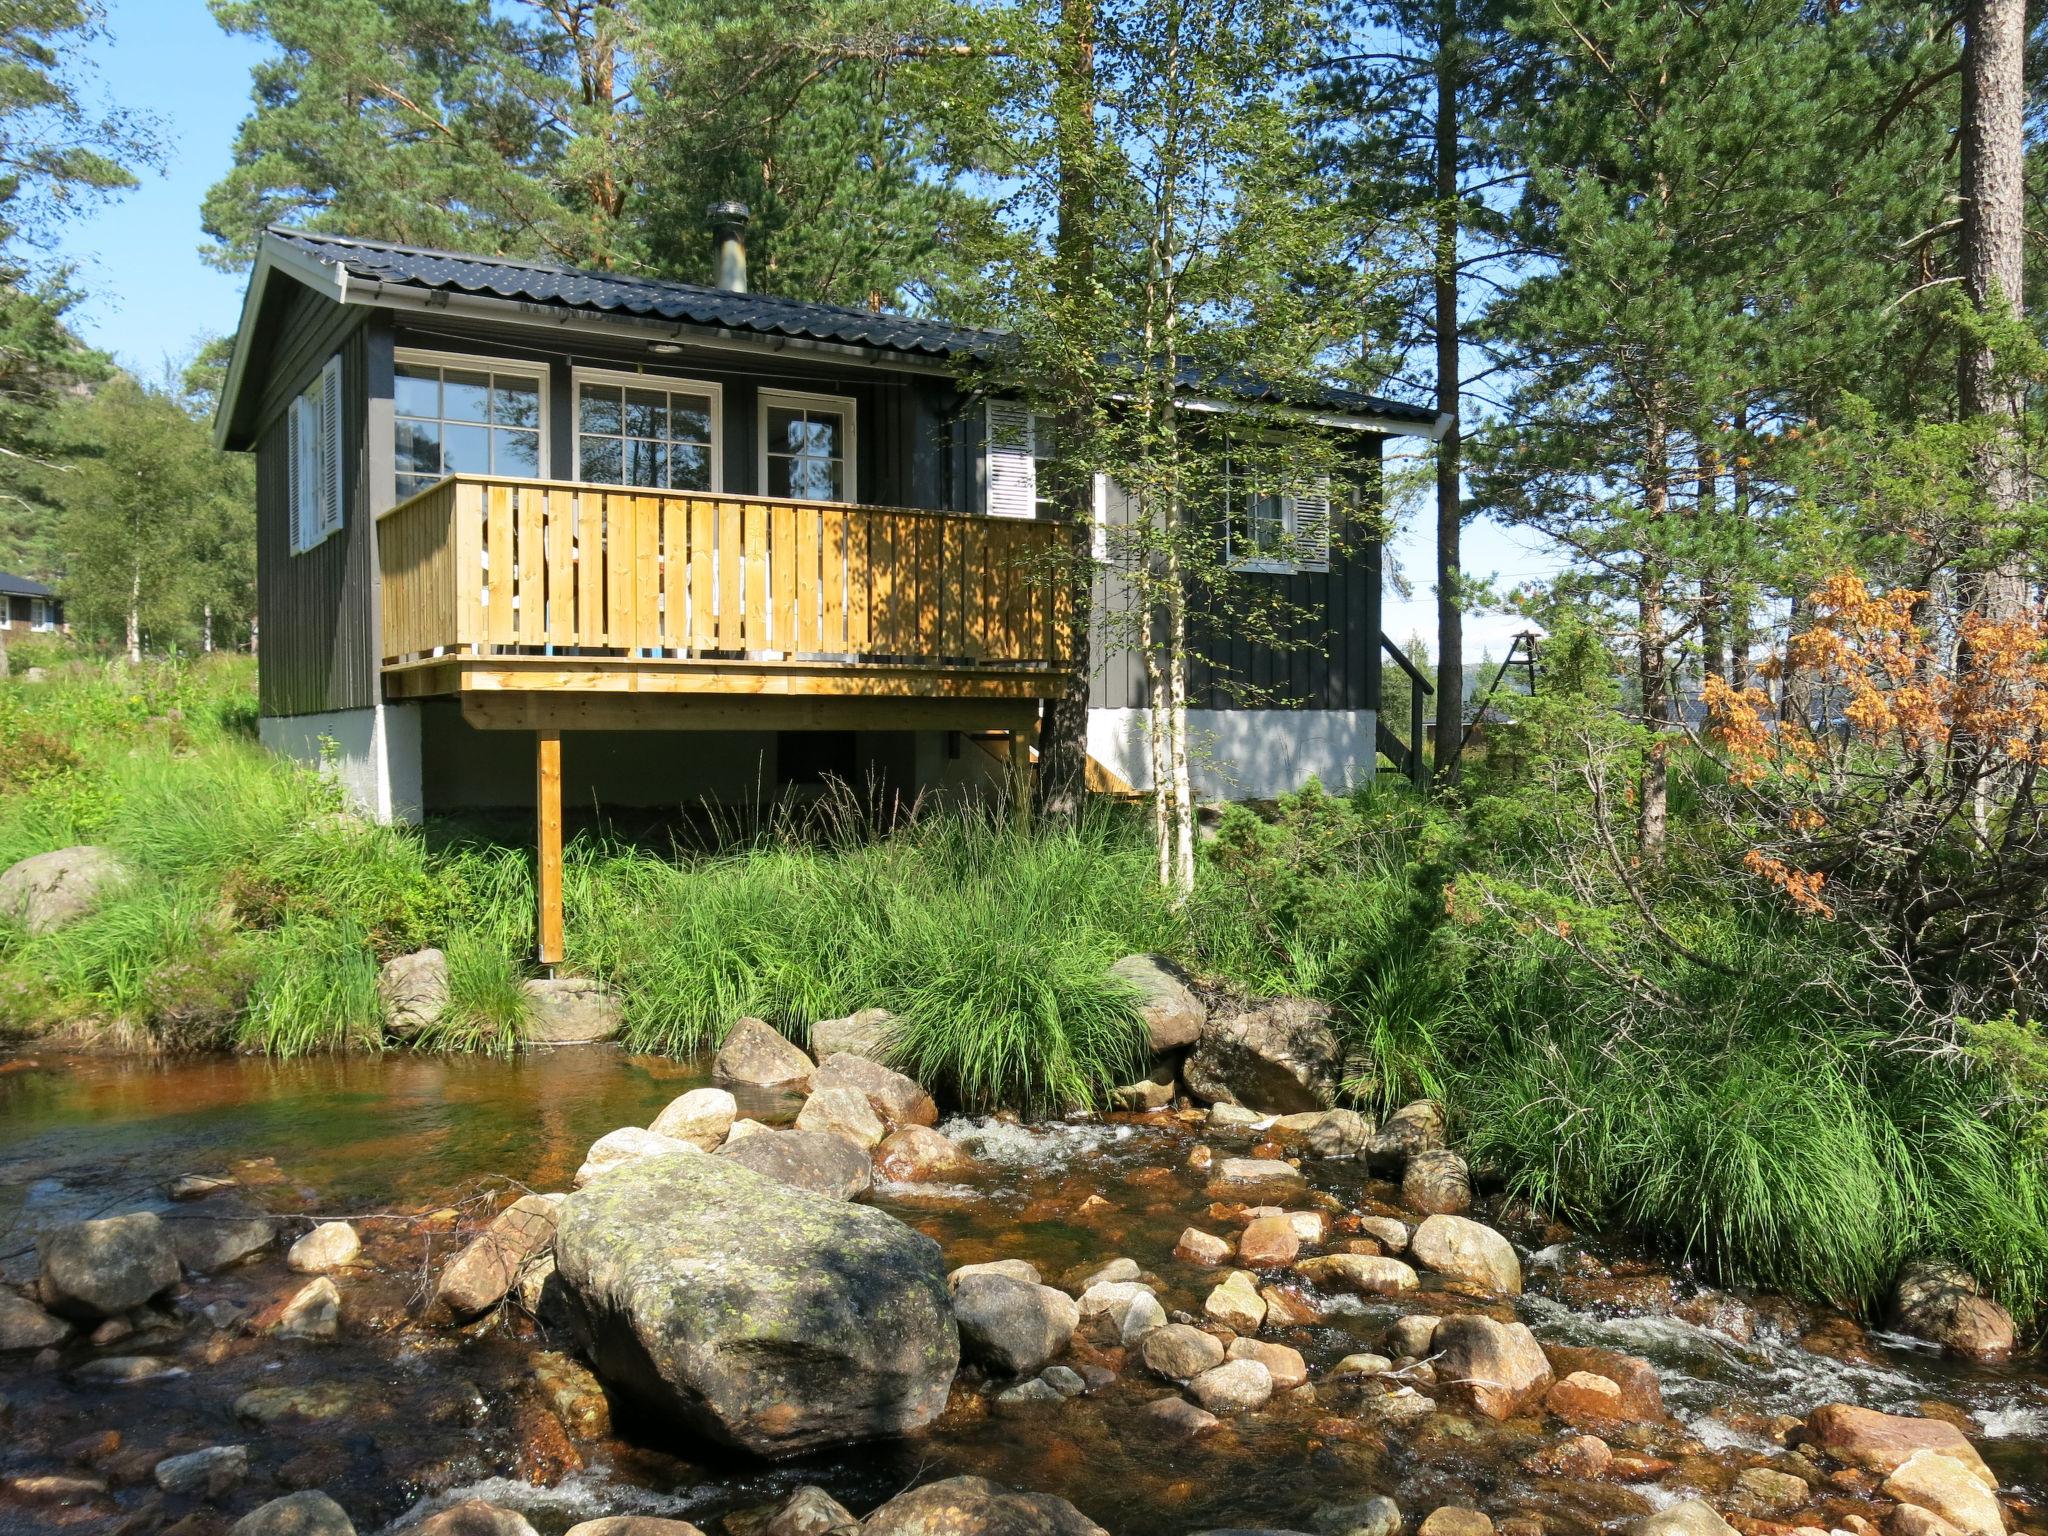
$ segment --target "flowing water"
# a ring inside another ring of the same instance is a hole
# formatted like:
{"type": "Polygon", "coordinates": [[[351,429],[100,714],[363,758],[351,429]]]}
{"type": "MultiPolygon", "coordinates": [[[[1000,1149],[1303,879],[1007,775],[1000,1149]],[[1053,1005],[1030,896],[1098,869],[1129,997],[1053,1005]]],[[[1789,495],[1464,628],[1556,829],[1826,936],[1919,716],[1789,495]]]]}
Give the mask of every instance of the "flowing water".
{"type": "MultiPolygon", "coordinates": [[[[213,1202],[171,1206],[162,1185],[180,1172],[232,1173],[241,1198],[276,1213],[353,1219],[368,1261],[343,1277],[343,1335],[332,1343],[288,1342],[245,1325],[305,1283],[274,1255],[185,1286],[156,1325],[103,1347],[75,1339],[55,1362],[0,1355],[0,1478],[82,1471],[110,1485],[71,1504],[0,1499],[0,1530],[159,1530],[198,1506],[184,1495],[157,1499],[148,1470],[164,1453],[229,1442],[251,1447],[251,1476],[216,1508],[225,1517],[299,1486],[326,1489],[372,1532],[471,1492],[523,1510],[545,1536],[602,1513],[670,1514],[742,1533],[745,1513],[810,1482],[860,1513],[915,1484],[966,1471],[1066,1497],[1117,1536],[1171,1536],[1218,1527],[1308,1527],[1319,1506],[1388,1493],[1414,1521],[1444,1502],[1537,1521],[1553,1536],[1588,1534],[1694,1493],[1722,1494],[1745,1466],[1788,1466],[1783,1422],[1830,1400],[1955,1417],[2002,1479],[2024,1529],[2048,1534],[2048,1365],[1970,1366],[1816,1308],[1705,1291],[1623,1249],[1482,1207],[1522,1248],[1530,1292],[1515,1304],[1440,1294],[1433,1276],[1401,1300],[1328,1299],[1315,1323],[1263,1334],[1301,1350],[1317,1385],[1190,1442],[1166,1437],[1140,1410],[1168,1390],[1119,1350],[1077,1340],[1075,1359],[1118,1374],[1091,1396],[1017,1412],[993,1407],[993,1387],[965,1373],[944,1416],[921,1435],[769,1467],[735,1459],[660,1421],[592,1422],[559,1339],[512,1312],[461,1332],[420,1319],[417,1306],[437,1265],[510,1193],[565,1188],[588,1143],[614,1126],[646,1124],[672,1097],[704,1081],[704,1065],[575,1048],[503,1061],[399,1055],[286,1063],[222,1057],[167,1061],[47,1056],[0,1062],[0,1281],[32,1277],[34,1233],[62,1221],[141,1208],[197,1220],[213,1202]],[[1388,1413],[1382,1396],[1320,1379],[1346,1353],[1379,1349],[1394,1316],[1450,1308],[1519,1314],[1546,1342],[1603,1345],[1648,1357],[1658,1368],[1671,1421],[1609,1433],[1615,1449],[1641,1458],[1636,1480],[1564,1478],[1539,1470],[1560,1426],[1531,1419],[1503,1425],[1454,1411],[1388,1413]],[[155,1379],[110,1386],[78,1375],[89,1360],[140,1354],[163,1362],[155,1379]],[[267,1423],[236,1416],[251,1391],[266,1392],[267,1423]]],[[[1196,1313],[1218,1274],[1171,1257],[1184,1227],[1230,1233],[1238,1212],[1213,1203],[1189,1158],[1204,1130],[1164,1115],[1037,1124],[957,1120],[945,1126],[980,1162],[960,1184],[879,1186],[872,1200],[939,1240],[950,1264],[1022,1256],[1053,1283],[1126,1255],[1155,1279],[1166,1308],[1196,1313]]],[[[1398,1191],[1350,1161],[1308,1161],[1312,1201],[1330,1213],[1399,1214],[1398,1191]]],[[[1798,1522],[1835,1527],[1886,1508],[1853,1479],[1821,1490],[1798,1522]]]]}

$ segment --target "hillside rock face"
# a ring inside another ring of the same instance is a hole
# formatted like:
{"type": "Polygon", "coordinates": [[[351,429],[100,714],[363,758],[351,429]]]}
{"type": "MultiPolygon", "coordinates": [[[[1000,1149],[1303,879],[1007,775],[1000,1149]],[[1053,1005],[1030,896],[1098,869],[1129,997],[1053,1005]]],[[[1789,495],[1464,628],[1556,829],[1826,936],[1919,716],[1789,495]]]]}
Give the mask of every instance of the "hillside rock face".
{"type": "Polygon", "coordinates": [[[128,875],[125,867],[112,850],[88,844],[35,855],[17,862],[0,875],[0,913],[31,933],[46,933],[65,926],[89,913],[128,875]]]}
{"type": "Polygon", "coordinates": [[[786,1457],[828,1445],[907,1433],[928,1423],[944,1409],[961,1348],[938,1245],[884,1212],[820,1197],[722,1158],[684,1155],[656,1158],[617,1171],[565,1200],[555,1240],[556,1261],[576,1330],[598,1373],[613,1388],[726,1444],[766,1457],[786,1457]]]}
{"type": "Polygon", "coordinates": [[[1264,1113],[1290,1113],[1328,1109],[1335,1106],[1343,1058],[1342,1047],[1332,1026],[1332,1011],[1327,1005],[1307,999],[1277,999],[1207,1020],[1182,1072],[1189,1091],[1207,1102],[1235,1104],[1264,1113]]]}

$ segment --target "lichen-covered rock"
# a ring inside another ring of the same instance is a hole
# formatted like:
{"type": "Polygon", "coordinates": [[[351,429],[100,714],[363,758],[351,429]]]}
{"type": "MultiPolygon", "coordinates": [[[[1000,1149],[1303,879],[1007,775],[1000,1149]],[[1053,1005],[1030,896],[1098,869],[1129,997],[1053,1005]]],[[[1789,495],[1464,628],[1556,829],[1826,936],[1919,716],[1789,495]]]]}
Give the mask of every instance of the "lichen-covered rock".
{"type": "Polygon", "coordinates": [[[522,984],[530,1006],[525,1038],[529,1044],[553,1046],[600,1043],[614,1039],[624,1027],[624,1003],[600,982],[580,977],[530,978],[522,984]]]}
{"type": "Polygon", "coordinates": [[[2017,1331],[2013,1318],[2001,1305],[1984,1295],[1975,1276],[1956,1265],[1942,1261],[1916,1261],[1903,1266],[1894,1286],[1890,1310],[1892,1324],[1900,1331],[1941,1345],[1952,1352],[1975,1360],[1996,1361],[2009,1356],[2017,1344],[2017,1331]]]}
{"type": "Polygon", "coordinates": [[[1469,1170],[1463,1157],[1449,1149],[1439,1148],[1417,1152],[1408,1159],[1402,1178],[1402,1194],[1406,1205],[1427,1215],[1459,1213],[1471,1208],[1472,1196],[1469,1170]]]}
{"type": "Polygon", "coordinates": [[[1052,1495],[1014,1489],[977,1477],[963,1476],[932,1483],[895,1497],[873,1512],[861,1526],[862,1536],[1107,1536],[1067,1501],[1052,1495]]]}
{"type": "Polygon", "coordinates": [[[1191,1092],[1204,1101],[1234,1103],[1269,1114],[1328,1109],[1336,1104],[1343,1057],[1342,1048],[1332,1024],[1333,1012],[1326,1004],[1306,999],[1277,999],[1208,1020],[1184,1065],[1183,1076],[1191,1092]]]}
{"type": "Polygon", "coordinates": [[[1136,953],[1119,960],[1109,968],[1110,977],[1130,987],[1136,995],[1138,1010],[1146,1025],[1150,1049],[1157,1056],[1195,1044],[1208,1018],[1208,1009],[1193,992],[1188,975],[1164,956],[1136,953]]]}
{"type": "MultiPolygon", "coordinates": [[[[744,1532],[744,1536],[826,1536],[855,1530],[861,1522],[823,1489],[811,1484],[798,1489],[768,1515],[756,1529],[744,1532]]],[[[742,1536],[732,1516],[726,1519],[727,1536],[742,1536]]]]}
{"type": "Polygon", "coordinates": [[[638,1127],[621,1127],[597,1139],[586,1152],[584,1160],[572,1178],[572,1183],[579,1188],[619,1167],[651,1158],[703,1151],[693,1142],[638,1127]]]}
{"type": "Polygon", "coordinates": [[[531,1194],[522,1197],[495,1216],[489,1226],[444,1266],[436,1282],[432,1305],[456,1319],[469,1319],[495,1306],[509,1294],[527,1264],[551,1247],[563,1196],[558,1194],[531,1194]]]}
{"type": "Polygon", "coordinates": [[[809,1094],[816,1066],[811,1058],[762,1019],[743,1017],[734,1024],[714,1059],[714,1079],[721,1083],[804,1094],[809,1094]]]}
{"type": "Polygon", "coordinates": [[[1508,1295],[1520,1295],[1523,1288],[1521,1265],[1509,1241],[1497,1231],[1480,1223],[1452,1214],[1429,1215],[1414,1231],[1409,1245],[1414,1258],[1426,1268],[1508,1295]]]}
{"type": "Polygon", "coordinates": [[[432,947],[392,957],[379,968],[378,987],[386,1036],[407,1043],[438,1023],[448,1007],[450,995],[447,961],[444,951],[432,947]]]}
{"type": "Polygon", "coordinates": [[[960,1351],[938,1245],[883,1212],[818,1197],[722,1157],[678,1156],[632,1165],[568,1197],[556,1235],[556,1260],[580,1337],[599,1375],[613,1388],[724,1443],[767,1457],[788,1456],[832,1444],[906,1433],[928,1423],[944,1408],[960,1351]]]}
{"type": "Polygon", "coordinates": [[[1303,1144],[1307,1150],[1321,1157],[1352,1157],[1363,1153],[1375,1129],[1367,1118],[1354,1110],[1339,1108],[1324,1113],[1303,1135],[1303,1144]]]}
{"type": "Polygon", "coordinates": [[[180,1267],[172,1241],[159,1217],[150,1211],[68,1224],[45,1235],[38,1244],[39,1263],[38,1286],[42,1305],[62,1315],[88,1319],[114,1316],[141,1305],[180,1280],[180,1267]]]}
{"type": "Polygon", "coordinates": [[[833,1132],[770,1129],[729,1141],[716,1155],[793,1187],[836,1200],[852,1200],[871,1189],[873,1174],[868,1156],[857,1144],[833,1132]]]}
{"type": "Polygon", "coordinates": [[[999,1274],[986,1273],[961,1277],[950,1286],[964,1354],[996,1373],[1013,1376],[1034,1375],[1068,1347],[1080,1319],[1075,1299],[1056,1289],[999,1274]]]}
{"type": "Polygon", "coordinates": [[[17,862],[0,875],[0,914],[35,935],[65,927],[90,912],[129,876],[126,867],[112,850],[90,844],[38,854],[17,862]]]}
{"type": "Polygon", "coordinates": [[[341,1506],[324,1493],[308,1490],[271,1500],[241,1517],[229,1530],[229,1536],[356,1536],[355,1527],[341,1506]]]}
{"type": "Polygon", "coordinates": [[[1550,1365],[1533,1334],[1523,1323],[1501,1323],[1479,1315],[1460,1315],[1442,1319],[1433,1333],[1437,1377],[1447,1398],[1501,1421],[1540,1401],[1553,1380],[1550,1365]]]}
{"type": "Polygon", "coordinates": [[[892,1132],[874,1152],[875,1169],[883,1178],[899,1182],[919,1182],[958,1178],[974,1173],[977,1165],[974,1158],[950,1138],[932,1127],[909,1125],[892,1132]]]}
{"type": "Polygon", "coordinates": [[[937,1105],[930,1094],[916,1081],[860,1055],[842,1052],[822,1057],[813,1078],[813,1094],[835,1089],[849,1090],[864,1097],[874,1113],[888,1128],[936,1125],[938,1117],[937,1105]]]}
{"type": "Polygon", "coordinates": [[[717,1088],[697,1088],[682,1094],[665,1107],[648,1128],[656,1134],[690,1142],[707,1151],[715,1150],[726,1138],[738,1113],[737,1101],[729,1091],[717,1088]]]}

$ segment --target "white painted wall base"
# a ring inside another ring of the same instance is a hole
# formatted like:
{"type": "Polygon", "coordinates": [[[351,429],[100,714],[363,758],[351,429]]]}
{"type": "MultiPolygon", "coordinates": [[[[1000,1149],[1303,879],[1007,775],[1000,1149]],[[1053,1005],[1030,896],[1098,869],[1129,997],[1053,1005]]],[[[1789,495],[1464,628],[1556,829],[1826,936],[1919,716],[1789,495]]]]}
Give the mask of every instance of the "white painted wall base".
{"type": "Polygon", "coordinates": [[[307,715],[260,718],[259,733],[264,746],[277,754],[317,768],[336,779],[354,810],[378,822],[419,822],[422,803],[422,763],[419,707],[414,704],[391,704],[386,706],[307,715]]]}
{"type": "MultiPolygon", "coordinates": [[[[1271,799],[1297,789],[1313,776],[1332,792],[1342,792],[1375,775],[1375,710],[1189,710],[1191,773],[1197,795],[1206,800],[1271,799]]],[[[1150,790],[1149,711],[1140,709],[1092,709],[1088,720],[1088,752],[1135,789],[1150,790]]]]}

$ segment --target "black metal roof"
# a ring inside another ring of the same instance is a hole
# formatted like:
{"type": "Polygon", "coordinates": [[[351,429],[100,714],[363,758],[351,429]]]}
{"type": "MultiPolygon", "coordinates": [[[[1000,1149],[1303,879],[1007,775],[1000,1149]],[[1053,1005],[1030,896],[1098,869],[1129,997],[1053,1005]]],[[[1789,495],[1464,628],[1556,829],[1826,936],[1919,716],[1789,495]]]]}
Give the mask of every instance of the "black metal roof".
{"type": "Polygon", "coordinates": [[[8,573],[0,572],[0,595],[14,595],[36,597],[55,598],[56,594],[52,588],[37,580],[8,573]]]}
{"type": "MultiPolygon", "coordinates": [[[[317,261],[341,268],[354,280],[579,310],[864,347],[941,360],[984,361],[1003,343],[1003,333],[936,320],[721,289],[671,280],[565,267],[503,257],[457,253],[272,226],[268,235],[317,261]]],[[[1378,416],[1428,427],[1437,419],[1433,410],[1351,390],[1329,388],[1309,403],[1341,413],[1378,416]]],[[[1272,387],[1258,380],[1212,376],[1184,367],[1186,386],[1247,399],[1271,399],[1272,387]]]]}

